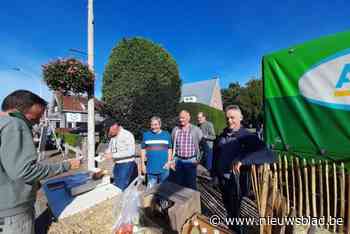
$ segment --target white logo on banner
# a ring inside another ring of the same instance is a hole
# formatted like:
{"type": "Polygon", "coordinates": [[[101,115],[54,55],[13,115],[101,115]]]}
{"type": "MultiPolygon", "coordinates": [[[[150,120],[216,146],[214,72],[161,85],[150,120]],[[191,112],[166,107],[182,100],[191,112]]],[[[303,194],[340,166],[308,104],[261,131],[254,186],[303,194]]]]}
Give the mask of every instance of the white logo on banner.
{"type": "Polygon", "coordinates": [[[299,81],[299,88],[301,95],[305,97],[308,101],[318,105],[326,106],[330,108],[346,110],[350,111],[350,50],[340,53],[323,60],[304,74],[299,81]]]}

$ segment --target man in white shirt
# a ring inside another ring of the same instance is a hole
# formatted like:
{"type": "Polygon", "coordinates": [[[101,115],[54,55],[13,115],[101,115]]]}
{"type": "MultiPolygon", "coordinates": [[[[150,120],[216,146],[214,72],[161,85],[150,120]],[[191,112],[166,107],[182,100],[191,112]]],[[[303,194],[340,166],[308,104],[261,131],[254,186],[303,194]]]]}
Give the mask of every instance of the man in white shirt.
{"type": "Polygon", "coordinates": [[[137,171],[137,167],[135,161],[135,139],[132,133],[126,130],[121,126],[119,125],[117,121],[113,119],[105,120],[105,126],[110,140],[108,148],[105,153],[105,158],[112,159],[115,163],[113,170],[114,182],[112,183],[122,190],[125,190],[130,183],[136,176],[137,171]]]}

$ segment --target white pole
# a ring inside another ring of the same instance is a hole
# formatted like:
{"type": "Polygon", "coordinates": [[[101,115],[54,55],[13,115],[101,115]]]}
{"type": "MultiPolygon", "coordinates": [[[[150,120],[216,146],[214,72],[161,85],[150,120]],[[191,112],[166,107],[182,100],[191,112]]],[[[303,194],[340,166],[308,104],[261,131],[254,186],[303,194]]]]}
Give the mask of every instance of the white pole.
{"type": "MultiPolygon", "coordinates": [[[[94,94],[94,83],[92,89],[89,93],[88,96],[88,170],[92,170],[95,169],[95,163],[94,159],[95,155],[95,127],[94,94]]],[[[92,72],[94,72],[94,27],[93,4],[93,0],[88,0],[88,65],[92,72]]]]}

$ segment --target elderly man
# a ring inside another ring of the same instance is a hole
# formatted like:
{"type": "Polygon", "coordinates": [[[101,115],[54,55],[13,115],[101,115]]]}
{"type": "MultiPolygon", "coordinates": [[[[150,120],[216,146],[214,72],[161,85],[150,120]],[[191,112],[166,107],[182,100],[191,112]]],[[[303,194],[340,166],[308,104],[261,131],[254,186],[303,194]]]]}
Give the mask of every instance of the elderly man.
{"type": "Polygon", "coordinates": [[[178,184],[189,188],[196,189],[197,165],[200,158],[200,151],[199,147],[203,137],[202,131],[196,126],[190,123],[190,114],[187,110],[182,110],[179,114],[179,125],[174,128],[172,132],[172,137],[174,146],[175,160],[175,180],[178,184]]]}
{"type": "Polygon", "coordinates": [[[213,143],[216,138],[214,127],[212,123],[208,121],[204,113],[203,112],[199,112],[197,116],[198,124],[198,125],[201,130],[203,134],[203,140],[204,140],[202,145],[203,151],[203,160],[205,164],[204,164],[207,170],[211,172],[212,167],[213,153],[213,143]]]}
{"type": "MultiPolygon", "coordinates": [[[[242,113],[239,107],[235,105],[231,105],[226,108],[225,111],[227,122],[227,126],[220,135],[217,140],[217,145],[216,143],[214,152],[215,174],[219,177],[220,188],[225,208],[229,218],[238,217],[240,206],[240,193],[237,189],[239,184],[237,184],[232,171],[238,171],[241,165],[240,158],[241,160],[242,152],[241,145],[239,139],[250,134],[246,129],[241,126],[241,122],[243,119],[242,113]]],[[[240,233],[240,227],[233,225],[232,228],[238,233],[240,233]]],[[[243,190],[246,190],[247,186],[244,186],[243,190]]],[[[242,192],[246,194],[247,190],[242,192]]],[[[250,181],[244,181],[247,183],[250,181]]]]}
{"type": "Polygon", "coordinates": [[[23,90],[19,90],[12,93],[3,100],[2,107],[3,112],[0,118],[0,233],[13,234],[30,234],[34,233],[34,206],[36,191],[38,187],[39,181],[50,176],[54,176],[72,169],[76,169],[80,167],[80,161],[75,159],[68,160],[54,165],[46,165],[37,163],[37,159],[38,155],[33,142],[31,129],[33,124],[38,123],[44,112],[47,104],[44,100],[30,91],[23,90]]]}
{"type": "Polygon", "coordinates": [[[115,163],[113,170],[114,185],[124,191],[136,176],[137,171],[137,167],[135,161],[135,139],[132,133],[122,127],[118,123],[115,119],[109,119],[105,121],[105,126],[108,132],[108,136],[110,140],[108,148],[105,153],[104,157],[107,159],[112,159],[115,163]]]}
{"type": "MultiPolygon", "coordinates": [[[[241,121],[244,119],[242,113],[239,107],[235,105],[230,105],[226,109],[227,126],[217,140],[214,150],[215,174],[219,177],[220,187],[225,207],[230,218],[237,218],[239,215],[241,199],[244,196],[248,196],[250,191],[250,165],[255,164],[271,163],[275,160],[271,151],[267,150],[263,142],[258,137],[241,126],[241,121]]],[[[237,234],[242,232],[241,226],[237,225],[232,225],[231,228],[234,229],[237,234]]]]}
{"type": "Polygon", "coordinates": [[[167,178],[169,174],[169,169],[172,159],[172,141],[169,132],[165,131],[161,129],[161,119],[156,116],[151,118],[150,123],[150,131],[144,132],[141,147],[141,169],[143,173],[147,175],[147,186],[152,187],[156,184],[164,182],[167,178]],[[147,165],[144,164],[147,159],[147,165]]]}

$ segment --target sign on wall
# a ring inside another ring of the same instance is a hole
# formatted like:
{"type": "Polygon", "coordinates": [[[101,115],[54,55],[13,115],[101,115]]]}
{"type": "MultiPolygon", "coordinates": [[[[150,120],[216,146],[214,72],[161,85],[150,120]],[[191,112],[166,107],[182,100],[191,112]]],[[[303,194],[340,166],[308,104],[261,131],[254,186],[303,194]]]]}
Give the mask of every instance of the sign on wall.
{"type": "Polygon", "coordinates": [[[66,113],[67,122],[82,122],[82,117],[80,113],[66,113]]]}

